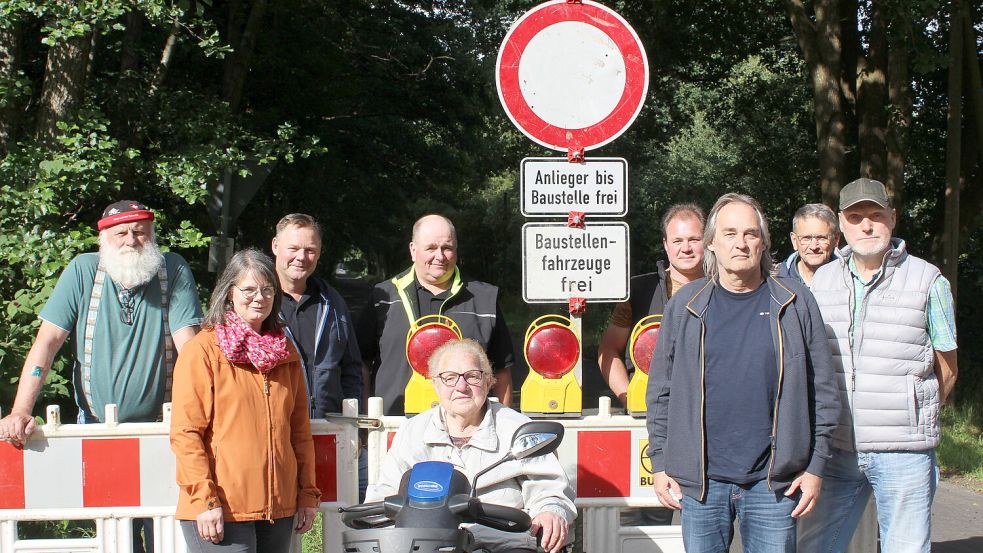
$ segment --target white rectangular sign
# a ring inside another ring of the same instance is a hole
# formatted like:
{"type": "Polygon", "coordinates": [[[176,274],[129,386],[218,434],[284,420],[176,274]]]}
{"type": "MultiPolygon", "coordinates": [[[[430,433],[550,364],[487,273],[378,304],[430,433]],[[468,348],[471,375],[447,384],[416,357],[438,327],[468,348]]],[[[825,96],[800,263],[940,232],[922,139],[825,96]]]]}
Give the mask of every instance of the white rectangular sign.
{"type": "Polygon", "coordinates": [[[528,303],[565,303],[573,296],[596,302],[615,302],[627,300],[629,293],[629,226],[622,222],[605,223],[587,223],[584,229],[572,228],[563,223],[526,223],[522,230],[522,254],[523,298],[528,303]]]}
{"type": "Polygon", "coordinates": [[[622,158],[589,158],[583,163],[571,163],[565,158],[524,158],[520,165],[521,212],[526,217],[565,216],[571,211],[583,212],[589,215],[619,217],[627,214],[627,190],[628,174],[627,161],[622,158]]]}

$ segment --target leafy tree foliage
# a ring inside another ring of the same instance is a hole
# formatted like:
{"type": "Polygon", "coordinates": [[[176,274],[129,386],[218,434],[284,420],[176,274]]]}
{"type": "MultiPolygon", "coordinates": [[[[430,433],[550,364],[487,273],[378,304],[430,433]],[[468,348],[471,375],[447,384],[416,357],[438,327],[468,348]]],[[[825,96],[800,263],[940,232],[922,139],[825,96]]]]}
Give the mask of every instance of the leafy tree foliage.
{"type": "MultiPolygon", "coordinates": [[[[121,198],[137,198],[154,207],[158,214],[158,232],[164,247],[184,250],[199,274],[204,274],[202,248],[208,244],[204,205],[205,186],[227,170],[237,170],[244,160],[290,159],[324,151],[285,119],[263,119],[230,109],[221,58],[236,47],[224,47],[217,27],[236,29],[236,23],[216,3],[120,2],[8,2],[0,5],[0,116],[0,153],[0,252],[6,263],[0,266],[0,308],[7,318],[0,330],[0,403],[9,406],[24,358],[38,326],[36,314],[49,295],[60,272],[75,254],[94,248],[94,222],[105,205],[121,198]]],[[[42,403],[68,396],[69,361],[64,357],[57,359],[42,403]]]]}
{"type": "MultiPolygon", "coordinates": [[[[428,212],[442,212],[457,222],[462,266],[472,275],[501,285],[509,305],[519,302],[520,227],[517,170],[522,157],[557,155],[532,144],[513,128],[500,107],[493,77],[497,50],[510,24],[538,0],[405,0],[397,3],[356,0],[108,0],[100,2],[0,2],[0,256],[0,308],[8,320],[0,329],[0,405],[9,405],[23,359],[38,324],[35,316],[70,257],[95,245],[93,224],[103,206],[122,197],[138,198],[158,209],[161,241],[188,257],[204,290],[214,279],[205,269],[208,239],[217,229],[205,206],[208,186],[251,162],[281,160],[234,227],[237,245],[267,246],[279,216],[296,210],[311,213],[325,224],[322,270],[342,260],[363,267],[372,280],[390,276],[408,265],[407,245],[413,220],[428,212]]],[[[629,162],[633,273],[652,270],[662,253],[659,217],[672,202],[695,201],[707,209],[722,192],[736,190],[754,195],[768,211],[776,257],[785,255],[791,214],[801,203],[831,199],[828,151],[815,114],[840,117],[843,122],[836,183],[862,172],[897,175],[896,155],[901,155],[904,233],[916,255],[932,258],[941,226],[946,105],[947,4],[943,2],[853,1],[620,0],[608,3],[634,26],[647,50],[651,83],[641,116],[624,136],[590,155],[626,157],[629,162]],[[817,111],[817,64],[833,58],[819,52],[822,8],[832,3],[851,14],[836,29],[846,44],[835,57],[841,68],[832,75],[841,105],[817,111]],[[891,85],[910,84],[911,106],[890,90],[891,85]],[[881,88],[876,71],[887,75],[881,88]]],[[[979,208],[962,215],[968,224],[963,290],[979,290],[979,208]]],[[[45,403],[67,395],[67,364],[60,358],[45,403]]],[[[983,326],[960,313],[963,336],[975,336],[983,326]]],[[[964,358],[962,383],[980,371],[964,358]]],[[[966,187],[979,189],[978,163],[966,187]]],[[[971,14],[979,36],[980,6],[971,14]]],[[[604,312],[594,305],[587,318],[604,312]]]]}

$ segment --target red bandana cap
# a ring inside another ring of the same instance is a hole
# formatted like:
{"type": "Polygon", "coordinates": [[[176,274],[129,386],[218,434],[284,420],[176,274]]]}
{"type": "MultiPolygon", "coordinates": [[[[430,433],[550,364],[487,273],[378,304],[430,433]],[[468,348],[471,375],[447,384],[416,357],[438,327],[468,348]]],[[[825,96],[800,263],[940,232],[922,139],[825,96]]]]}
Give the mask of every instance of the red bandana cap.
{"type": "Polygon", "coordinates": [[[131,200],[124,200],[109,205],[104,211],[101,218],[96,225],[99,231],[124,223],[145,220],[154,221],[154,214],[148,207],[139,202],[131,200]]]}

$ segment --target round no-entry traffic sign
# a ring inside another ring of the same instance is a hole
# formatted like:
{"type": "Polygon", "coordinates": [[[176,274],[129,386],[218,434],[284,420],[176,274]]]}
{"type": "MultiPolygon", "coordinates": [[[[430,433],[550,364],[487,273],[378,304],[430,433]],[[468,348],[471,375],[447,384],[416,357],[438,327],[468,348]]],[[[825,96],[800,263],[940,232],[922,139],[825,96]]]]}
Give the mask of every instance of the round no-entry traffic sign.
{"type": "Polygon", "coordinates": [[[517,20],[506,35],[499,53],[496,69],[496,81],[500,100],[513,123],[532,140],[544,146],[561,151],[597,148],[617,138],[631,125],[641,109],[648,85],[648,65],[644,49],[636,33],[620,15],[605,6],[586,0],[581,3],[569,3],[565,0],[555,0],[535,7],[517,20]]]}

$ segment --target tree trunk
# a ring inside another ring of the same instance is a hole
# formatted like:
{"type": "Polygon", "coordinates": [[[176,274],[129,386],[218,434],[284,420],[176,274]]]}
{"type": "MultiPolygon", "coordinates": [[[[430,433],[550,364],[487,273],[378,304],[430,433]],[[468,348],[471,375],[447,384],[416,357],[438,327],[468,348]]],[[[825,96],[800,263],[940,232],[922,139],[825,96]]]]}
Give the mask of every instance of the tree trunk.
{"type": "Polygon", "coordinates": [[[121,52],[120,71],[126,79],[125,74],[130,71],[136,71],[139,67],[139,46],[142,35],[144,16],[142,12],[138,9],[132,9],[126,16],[125,30],[122,41],[121,52]]]}
{"type": "Polygon", "coordinates": [[[954,0],[950,20],[950,39],[948,97],[948,117],[947,134],[945,208],[942,271],[951,284],[953,297],[957,296],[959,237],[959,216],[962,160],[961,151],[962,119],[961,100],[962,96],[963,50],[962,0],[954,0]]]}
{"type": "Polygon", "coordinates": [[[983,79],[981,79],[980,62],[977,52],[977,39],[969,16],[963,16],[963,32],[964,58],[966,65],[964,76],[967,82],[966,90],[967,98],[967,110],[973,116],[967,119],[974,129],[977,138],[975,151],[978,155],[978,161],[983,164],[983,79]]]}
{"type": "Polygon", "coordinates": [[[965,98],[964,117],[965,124],[962,140],[962,174],[964,178],[960,192],[960,251],[964,251],[967,242],[980,226],[979,214],[983,207],[983,84],[981,84],[980,67],[977,49],[976,35],[969,16],[964,11],[963,22],[964,67],[963,84],[963,93],[965,98]]]}
{"type": "MultiPolygon", "coordinates": [[[[254,0],[247,19],[238,41],[232,43],[234,51],[226,65],[223,83],[223,96],[229,104],[230,110],[234,113],[240,109],[245,81],[247,77],[261,24],[265,15],[268,0],[254,0]]],[[[237,33],[229,32],[230,37],[235,37],[237,33]]],[[[230,10],[230,19],[236,15],[230,10]]],[[[237,4],[233,1],[232,6],[237,4]]]]}
{"type": "Polygon", "coordinates": [[[75,116],[84,96],[86,72],[90,64],[89,54],[92,46],[92,39],[91,35],[73,37],[59,42],[49,48],[41,97],[36,134],[40,139],[50,142],[58,135],[57,123],[68,120],[75,116]]]}
{"type": "MultiPolygon", "coordinates": [[[[0,27],[0,80],[11,82],[17,78],[21,54],[21,27],[19,22],[12,22],[9,28],[0,27]]],[[[16,139],[20,110],[17,102],[12,98],[7,98],[8,102],[0,107],[0,155],[6,155],[10,146],[16,139]]]]}
{"type": "MultiPolygon", "coordinates": [[[[134,104],[140,97],[140,58],[139,53],[145,19],[141,11],[135,8],[126,14],[125,27],[121,45],[120,62],[120,73],[117,83],[116,108],[109,113],[112,124],[124,147],[139,147],[141,142],[139,128],[139,111],[134,104]]],[[[124,181],[130,182],[134,179],[129,169],[125,169],[124,181]]]]}
{"type": "Polygon", "coordinates": [[[865,62],[858,75],[858,94],[857,109],[859,122],[858,133],[858,141],[860,152],[860,176],[882,181],[886,180],[886,166],[887,90],[888,54],[887,25],[885,10],[882,2],[874,1],[872,5],[871,24],[868,40],[869,47],[865,62]]]}
{"type": "Polygon", "coordinates": [[[848,146],[858,144],[858,90],[860,83],[859,76],[866,62],[859,30],[858,0],[838,0],[838,12],[840,24],[841,63],[841,115],[844,126],[844,158],[843,165],[845,173],[844,183],[849,175],[856,174],[861,164],[859,148],[848,146]]]}
{"type": "Polygon", "coordinates": [[[820,184],[824,203],[836,207],[839,191],[844,183],[845,173],[844,169],[846,128],[842,114],[840,22],[838,12],[838,0],[817,0],[814,4],[814,24],[801,0],[786,0],[787,9],[793,28],[809,69],[813,88],[817,141],[820,175],[820,184]]]}
{"type": "Polygon", "coordinates": [[[160,60],[157,66],[153,80],[149,90],[149,95],[153,97],[163,83],[165,79],[171,63],[177,42],[177,38],[180,31],[182,22],[180,17],[174,17],[171,28],[162,51],[160,60]]]}
{"type": "Polygon", "coordinates": [[[888,117],[886,138],[887,160],[884,183],[892,197],[892,204],[899,213],[904,213],[906,197],[905,188],[905,168],[909,150],[909,139],[912,122],[913,104],[912,86],[908,69],[910,34],[907,25],[896,25],[888,35],[889,48],[888,55],[888,96],[891,109],[888,117]]]}

